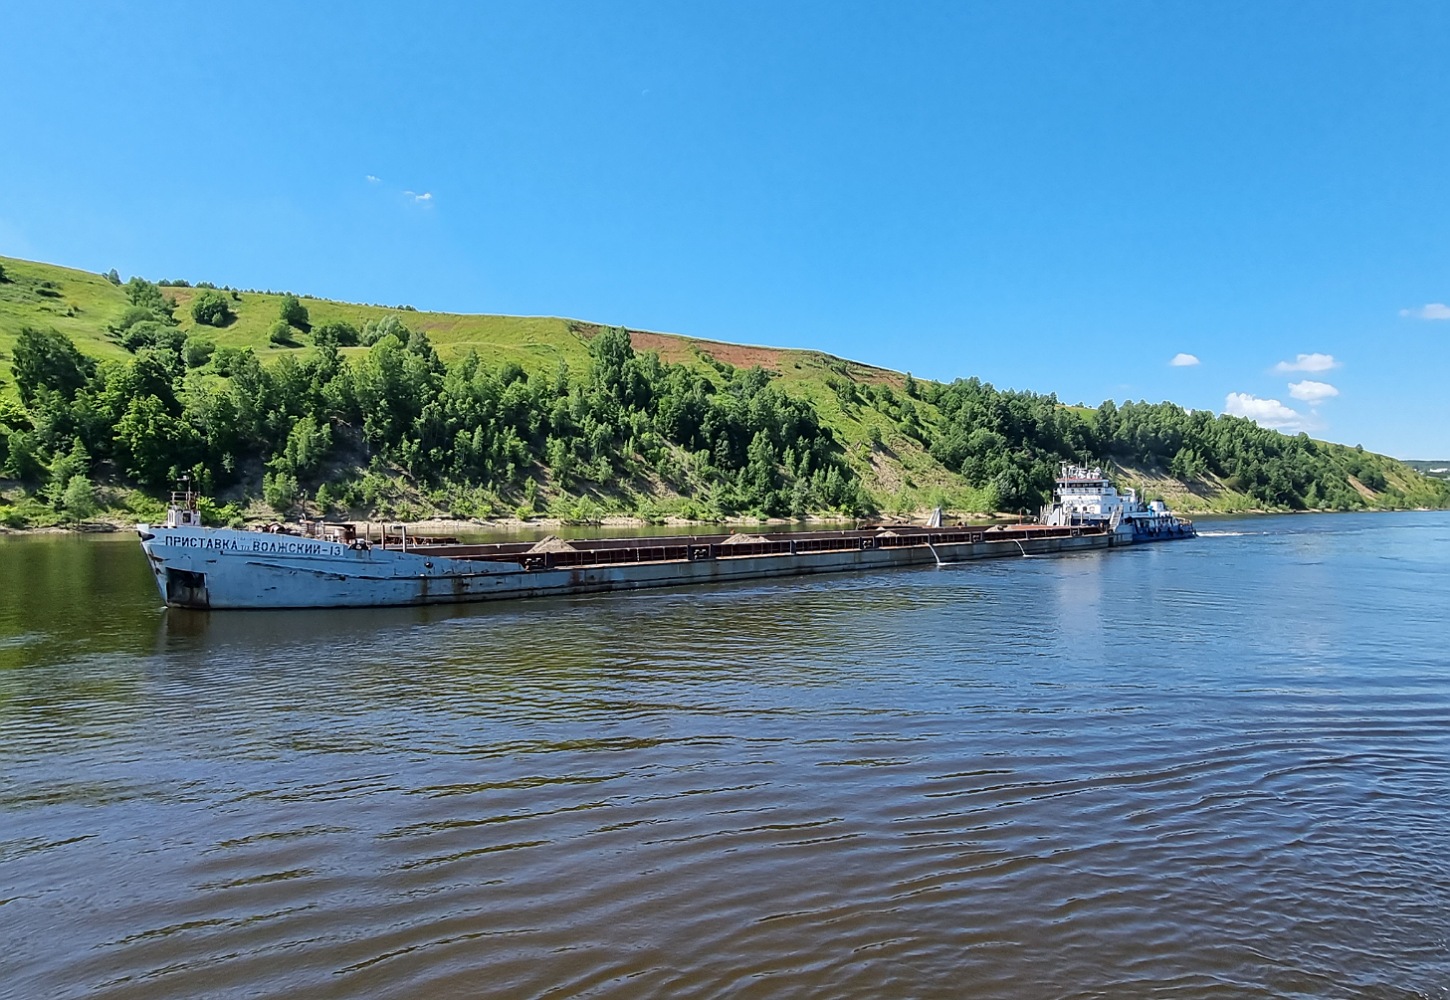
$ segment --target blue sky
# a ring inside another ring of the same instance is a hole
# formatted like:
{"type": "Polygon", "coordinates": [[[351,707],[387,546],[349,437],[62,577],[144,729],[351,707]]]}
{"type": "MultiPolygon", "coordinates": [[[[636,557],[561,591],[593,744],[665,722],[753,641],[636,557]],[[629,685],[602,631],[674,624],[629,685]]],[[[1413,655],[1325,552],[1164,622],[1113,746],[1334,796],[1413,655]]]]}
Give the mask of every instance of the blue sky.
{"type": "Polygon", "coordinates": [[[80,267],[452,311],[558,315],[741,342],[813,348],[938,379],[977,376],[1000,386],[1056,393],[1066,402],[1141,399],[1249,414],[1265,423],[1404,457],[1450,458],[1450,58],[1450,5],[1442,3],[805,3],[611,3],[240,5],[214,13],[190,4],[27,4],[8,7],[0,42],[0,253],[80,267]]]}

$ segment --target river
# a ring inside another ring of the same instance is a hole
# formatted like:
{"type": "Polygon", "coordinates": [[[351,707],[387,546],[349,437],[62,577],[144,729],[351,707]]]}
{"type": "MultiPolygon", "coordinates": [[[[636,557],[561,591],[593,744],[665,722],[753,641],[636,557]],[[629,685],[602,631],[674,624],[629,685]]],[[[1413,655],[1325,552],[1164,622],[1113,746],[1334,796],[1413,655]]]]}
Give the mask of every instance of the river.
{"type": "Polygon", "coordinates": [[[696,589],[435,609],[202,613],[163,611],[134,538],[19,537],[0,542],[0,996],[29,998],[854,997],[1450,997],[1450,514],[1268,516],[1203,522],[1200,539],[1109,552],[696,589]]]}

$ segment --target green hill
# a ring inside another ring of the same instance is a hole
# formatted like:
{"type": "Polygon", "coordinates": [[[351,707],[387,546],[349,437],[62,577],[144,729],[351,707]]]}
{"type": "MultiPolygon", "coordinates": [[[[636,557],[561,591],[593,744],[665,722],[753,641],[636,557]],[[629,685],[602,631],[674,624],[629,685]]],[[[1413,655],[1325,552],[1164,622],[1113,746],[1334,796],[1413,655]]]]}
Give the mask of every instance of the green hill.
{"type": "MultiPolygon", "coordinates": [[[[127,356],[107,327],[121,318],[129,305],[126,288],[98,274],[50,265],[0,257],[8,281],[0,285],[0,357],[8,360],[18,334],[24,326],[50,327],[70,337],[84,353],[100,358],[127,356]]],[[[392,315],[406,316],[409,326],[425,330],[445,357],[474,349],[490,362],[514,361],[531,368],[550,366],[560,359],[583,365],[589,357],[583,341],[566,320],[551,318],[452,315],[337,302],[301,296],[314,327],[335,321],[347,321],[359,327],[392,315]]],[[[184,333],[201,332],[221,346],[255,349],[265,360],[293,350],[269,344],[268,331],[277,318],[285,292],[224,291],[235,319],[219,329],[197,323],[189,312],[194,299],[206,288],[169,284],[161,285],[163,293],[175,299],[177,327],[184,333]]]]}
{"type": "Polygon", "coordinates": [[[1450,503],[1450,488],[1384,456],[1264,430],[1243,419],[1189,413],[1171,404],[1108,403],[1096,409],[1066,408],[1050,395],[999,391],[974,379],[944,386],[814,352],[737,345],[552,318],[446,314],[297,297],[292,325],[281,320],[289,294],[108,276],[0,257],[0,458],[4,464],[0,516],[14,524],[80,519],[92,508],[142,512],[172,476],[190,473],[232,506],[217,516],[272,516],[268,510],[398,517],[536,515],[592,517],[611,512],[698,517],[916,511],[937,504],[961,512],[1036,509],[1060,459],[1105,460],[1123,485],[1138,485],[1186,510],[1216,510],[1441,506],[1450,503]]]}

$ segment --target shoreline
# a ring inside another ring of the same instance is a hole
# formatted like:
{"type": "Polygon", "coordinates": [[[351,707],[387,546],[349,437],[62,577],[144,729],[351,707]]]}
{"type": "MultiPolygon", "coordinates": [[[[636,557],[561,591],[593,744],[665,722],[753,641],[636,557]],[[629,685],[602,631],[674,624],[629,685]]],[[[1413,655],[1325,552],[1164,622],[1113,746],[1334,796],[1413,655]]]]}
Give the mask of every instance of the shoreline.
{"type": "MultiPolygon", "coordinates": [[[[925,520],[919,516],[864,519],[811,515],[801,518],[776,518],[736,517],[704,521],[676,517],[647,518],[630,515],[610,515],[594,521],[542,517],[525,520],[515,517],[488,519],[435,518],[411,521],[339,519],[328,524],[352,524],[360,533],[366,528],[403,526],[408,532],[426,535],[516,533],[574,528],[616,529],[664,527],[737,529],[742,527],[823,526],[857,523],[861,521],[912,524],[925,520]]],[[[113,535],[134,531],[137,521],[106,517],[71,525],[54,525],[18,528],[0,526],[0,537],[64,534],[91,535],[113,535]]],[[[1411,508],[1372,507],[1352,510],[1311,509],[1307,510],[1272,510],[1257,508],[1227,511],[1184,512],[1189,519],[1283,515],[1433,512],[1442,508],[1421,507],[1411,508]]],[[[1018,521],[1018,514],[998,513],[945,514],[946,519],[962,523],[1018,521]]],[[[240,530],[259,530],[272,523],[298,524],[294,521],[247,521],[240,530]]]]}

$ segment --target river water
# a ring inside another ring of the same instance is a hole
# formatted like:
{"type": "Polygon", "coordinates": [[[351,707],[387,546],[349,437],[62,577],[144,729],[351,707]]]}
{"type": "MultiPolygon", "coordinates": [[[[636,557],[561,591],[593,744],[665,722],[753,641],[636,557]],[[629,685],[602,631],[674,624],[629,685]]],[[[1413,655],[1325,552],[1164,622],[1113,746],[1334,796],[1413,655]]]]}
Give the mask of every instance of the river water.
{"type": "Polygon", "coordinates": [[[1450,979],[1450,514],[1417,513],[1273,517],[1205,522],[1201,539],[1118,551],[795,581],[440,609],[272,613],[162,612],[134,538],[23,538],[0,541],[0,995],[29,998],[438,997],[1446,997],[1450,979]]]}

